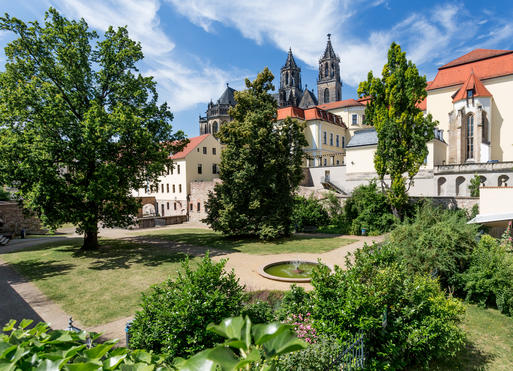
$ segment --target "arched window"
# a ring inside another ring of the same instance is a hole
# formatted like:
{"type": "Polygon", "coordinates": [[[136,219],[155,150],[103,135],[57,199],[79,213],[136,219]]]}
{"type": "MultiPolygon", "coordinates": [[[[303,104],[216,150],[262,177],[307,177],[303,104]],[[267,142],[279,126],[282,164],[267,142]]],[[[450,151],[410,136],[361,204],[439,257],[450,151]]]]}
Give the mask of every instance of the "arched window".
{"type": "Polygon", "coordinates": [[[336,95],[336,100],[339,101],[340,99],[340,92],[341,91],[337,90],[336,95]]]}
{"type": "Polygon", "coordinates": [[[442,177],[440,177],[437,182],[437,195],[440,196],[445,194],[445,188],[446,178],[442,177]]]}
{"type": "Polygon", "coordinates": [[[465,187],[463,185],[465,181],[465,178],[462,176],[458,176],[456,179],[456,195],[458,196],[462,196],[465,191],[465,187]]]}
{"type": "Polygon", "coordinates": [[[207,132],[208,134],[212,133],[212,127],[210,123],[208,125],[207,132]]]}
{"type": "Polygon", "coordinates": [[[475,158],[474,157],[474,116],[472,115],[468,115],[466,120],[465,141],[466,154],[465,158],[466,160],[475,158]]]}
{"type": "Polygon", "coordinates": [[[334,65],[332,61],[331,66],[331,71],[330,76],[333,77],[334,75],[334,65]]]}
{"type": "Polygon", "coordinates": [[[285,85],[288,85],[289,81],[289,75],[287,71],[285,74],[285,85]]]}
{"type": "Polygon", "coordinates": [[[498,179],[498,186],[500,187],[504,186],[505,188],[507,185],[507,181],[509,180],[509,176],[505,175],[500,175],[498,179]]]}
{"type": "Polygon", "coordinates": [[[329,90],[327,87],[324,91],[324,103],[328,103],[329,101],[329,90]]]}
{"type": "Polygon", "coordinates": [[[217,133],[218,131],[218,124],[216,120],[213,124],[212,131],[213,129],[213,134],[217,133]]]}
{"type": "Polygon", "coordinates": [[[329,76],[328,75],[328,63],[325,63],[324,68],[325,66],[324,73],[325,77],[329,76]]]}

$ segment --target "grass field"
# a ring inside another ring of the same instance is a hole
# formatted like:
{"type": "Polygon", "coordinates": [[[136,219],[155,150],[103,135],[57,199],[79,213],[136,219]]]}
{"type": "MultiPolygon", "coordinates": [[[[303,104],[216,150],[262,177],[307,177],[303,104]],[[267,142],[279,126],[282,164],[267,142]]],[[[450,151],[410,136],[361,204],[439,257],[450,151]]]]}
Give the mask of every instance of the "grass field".
{"type": "Polygon", "coordinates": [[[210,247],[218,249],[244,253],[261,255],[287,253],[323,253],[348,244],[355,242],[357,239],[343,238],[333,235],[301,234],[286,238],[270,242],[265,242],[257,239],[224,237],[219,233],[210,230],[202,229],[166,229],[140,233],[139,235],[151,236],[151,237],[175,242],[179,244],[210,247]]]}
{"type": "Polygon", "coordinates": [[[498,310],[480,308],[474,305],[468,305],[464,321],[462,327],[467,335],[467,344],[464,350],[454,359],[450,359],[431,365],[429,370],[487,370],[500,371],[513,370],[513,318],[502,315],[498,310]]]}
{"type": "Polygon", "coordinates": [[[137,244],[116,240],[103,240],[101,248],[97,251],[80,251],[82,239],[71,239],[63,241],[57,241],[16,252],[0,254],[0,258],[10,264],[14,269],[34,283],[51,299],[61,305],[64,311],[89,327],[132,315],[137,310],[141,297],[141,292],[145,291],[153,284],[161,282],[170,277],[175,277],[186,255],[160,246],[137,244]]]}

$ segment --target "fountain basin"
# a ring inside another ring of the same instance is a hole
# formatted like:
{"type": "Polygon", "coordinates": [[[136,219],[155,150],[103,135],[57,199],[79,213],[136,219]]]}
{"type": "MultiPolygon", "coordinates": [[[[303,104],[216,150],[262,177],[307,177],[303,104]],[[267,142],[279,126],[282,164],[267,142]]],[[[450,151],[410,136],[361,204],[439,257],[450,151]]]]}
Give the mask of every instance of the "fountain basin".
{"type": "Polygon", "coordinates": [[[288,260],[284,261],[279,261],[264,265],[260,269],[258,273],[265,278],[278,281],[289,282],[306,283],[311,281],[311,272],[318,263],[306,261],[297,261],[288,260]]]}

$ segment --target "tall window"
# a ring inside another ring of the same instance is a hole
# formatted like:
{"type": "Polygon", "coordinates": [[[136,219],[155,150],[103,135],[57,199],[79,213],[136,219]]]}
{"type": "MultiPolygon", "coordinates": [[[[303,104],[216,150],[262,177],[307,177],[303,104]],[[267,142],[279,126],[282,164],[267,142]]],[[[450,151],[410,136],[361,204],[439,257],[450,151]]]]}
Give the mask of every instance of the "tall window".
{"type": "Polygon", "coordinates": [[[166,184],[166,190],[168,194],[170,191],[170,189],[169,184],[166,184]]]}
{"type": "Polygon", "coordinates": [[[172,187],[172,192],[175,193],[175,188],[176,190],[175,185],[176,184],[173,184],[172,187]]]}
{"type": "Polygon", "coordinates": [[[180,165],[177,165],[177,174],[180,174],[180,165]]]}
{"type": "Polygon", "coordinates": [[[342,148],[345,148],[345,137],[342,137],[342,148]]]}
{"type": "Polygon", "coordinates": [[[333,133],[330,133],[330,146],[333,146],[333,133]]]}
{"type": "Polygon", "coordinates": [[[357,121],[357,114],[353,114],[352,117],[352,125],[356,125],[358,124],[357,121]]]}
{"type": "Polygon", "coordinates": [[[164,185],[162,182],[161,187],[161,192],[164,193],[164,185]]]}
{"type": "Polygon", "coordinates": [[[216,174],[218,173],[217,168],[217,164],[213,163],[215,164],[212,164],[212,174],[216,174]]]}
{"type": "Polygon", "coordinates": [[[339,139],[339,135],[336,135],[336,147],[339,147],[339,142],[340,144],[339,139]]]}
{"type": "Polygon", "coordinates": [[[324,74],[327,78],[328,74],[328,63],[325,63],[325,69],[324,73],[325,72],[324,74]]]}
{"type": "Polygon", "coordinates": [[[327,144],[327,133],[325,130],[323,133],[323,144],[327,144]]]}
{"type": "Polygon", "coordinates": [[[469,115],[468,117],[467,115],[466,132],[466,159],[473,159],[474,157],[474,117],[473,115],[469,115]]]}
{"type": "Polygon", "coordinates": [[[179,193],[183,192],[182,191],[182,186],[183,185],[179,184],[179,193]]]}
{"type": "Polygon", "coordinates": [[[328,103],[330,99],[329,94],[329,90],[327,87],[324,91],[324,103],[328,103]]]}
{"type": "Polygon", "coordinates": [[[217,133],[218,131],[218,124],[219,123],[215,122],[213,124],[213,133],[217,133]]]}
{"type": "Polygon", "coordinates": [[[203,154],[207,154],[207,147],[203,147],[203,154]]]}
{"type": "Polygon", "coordinates": [[[198,164],[198,174],[202,174],[202,164],[198,164]]]}
{"type": "Polygon", "coordinates": [[[216,155],[216,149],[214,146],[212,149],[212,154],[215,155],[216,155]]]}

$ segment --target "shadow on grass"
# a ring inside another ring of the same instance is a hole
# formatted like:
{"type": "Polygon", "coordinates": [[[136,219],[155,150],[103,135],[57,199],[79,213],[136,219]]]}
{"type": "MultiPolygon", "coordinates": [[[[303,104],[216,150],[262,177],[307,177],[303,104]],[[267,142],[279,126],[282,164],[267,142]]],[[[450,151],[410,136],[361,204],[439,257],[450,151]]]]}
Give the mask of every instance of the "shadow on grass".
{"type": "Polygon", "coordinates": [[[54,276],[61,275],[68,273],[75,265],[54,260],[43,261],[35,259],[27,260],[14,263],[9,263],[9,265],[22,275],[29,278],[34,281],[39,280],[43,280],[54,276]]]}
{"type": "Polygon", "coordinates": [[[266,242],[261,240],[257,237],[253,236],[223,236],[222,234],[211,231],[202,231],[195,232],[165,233],[151,233],[144,235],[130,238],[141,243],[148,243],[156,239],[176,242],[177,247],[190,246],[196,246],[209,247],[215,249],[223,250],[227,252],[242,252],[241,247],[251,244],[261,244],[269,246],[279,246],[292,241],[301,241],[331,239],[338,235],[318,235],[298,234],[288,237],[266,242]]]}
{"type": "Polygon", "coordinates": [[[471,342],[467,341],[464,348],[454,357],[434,362],[429,366],[429,370],[447,371],[460,370],[470,371],[485,370],[487,365],[495,359],[495,355],[484,352],[478,348],[471,342]]]}
{"type": "Polygon", "coordinates": [[[83,258],[94,259],[90,264],[89,269],[98,270],[127,269],[134,265],[141,265],[155,267],[165,263],[175,263],[183,261],[189,256],[186,253],[167,249],[160,246],[153,246],[125,241],[113,240],[102,240],[100,244],[99,248],[95,250],[89,250],[73,249],[72,254],[73,258],[83,258]]]}

